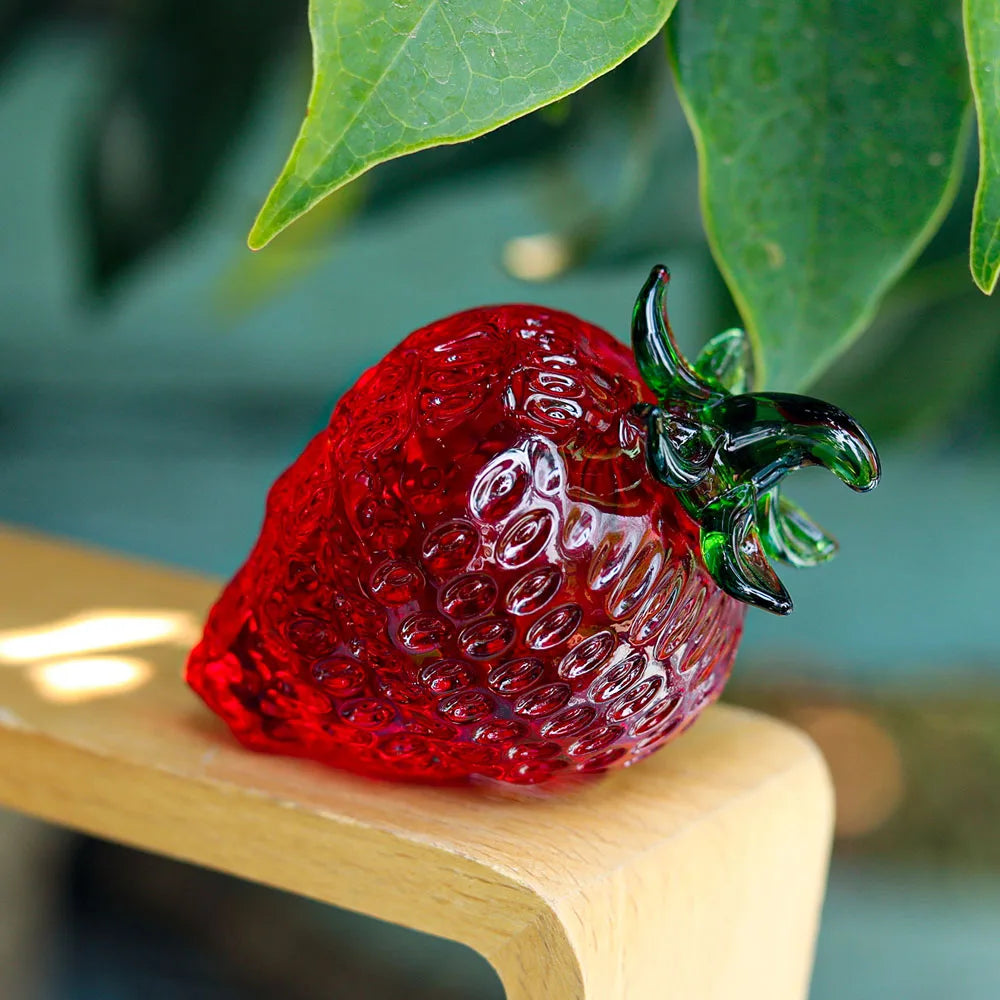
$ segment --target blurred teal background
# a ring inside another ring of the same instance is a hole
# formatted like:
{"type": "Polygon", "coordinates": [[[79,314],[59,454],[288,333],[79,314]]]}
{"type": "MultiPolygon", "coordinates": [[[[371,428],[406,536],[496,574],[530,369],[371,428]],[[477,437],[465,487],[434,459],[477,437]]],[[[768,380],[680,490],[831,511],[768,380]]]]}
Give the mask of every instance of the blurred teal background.
{"type": "MultiPolygon", "coordinates": [[[[673,270],[671,317],[680,339],[690,350],[737,318],[700,232],[693,144],[664,80],[640,57],[557,112],[536,116],[462,148],[433,151],[384,166],[259,256],[244,250],[245,233],[290,140],[304,95],[304,65],[293,43],[261,65],[255,98],[223,128],[189,203],[171,208],[157,198],[186,157],[182,127],[168,153],[156,149],[157,104],[123,101],[115,82],[128,44],[100,18],[37,18],[0,62],[0,518],[223,576],[236,568],[257,534],[266,488],[325,418],[340,393],[410,330],[438,316],[489,301],[534,300],[565,308],[625,337],[631,301],[650,264],[661,259],[673,270]],[[561,272],[543,284],[513,277],[532,264],[519,237],[549,233],[541,264],[561,272]],[[144,212],[160,220],[150,232],[128,227],[144,212]]],[[[964,264],[972,186],[967,182],[942,232],[888,301],[873,330],[826,378],[819,394],[845,406],[873,431],[884,456],[884,478],[876,494],[859,499],[824,476],[800,475],[792,494],[840,539],[844,551],[829,567],[791,577],[797,611],[787,620],[753,613],[732,697],[788,715],[811,731],[828,754],[845,810],[818,950],[813,999],[1000,997],[1000,639],[996,569],[1000,556],[1000,314],[973,288],[964,264]]],[[[48,1000],[83,997],[256,997],[236,941],[224,947],[180,917],[200,893],[251,913],[260,891],[186,869],[190,902],[158,903],[155,888],[171,881],[148,859],[99,845],[67,847],[73,887],[53,915],[54,964],[38,994],[48,1000]],[[93,873],[101,865],[138,872],[123,903],[104,898],[93,873]]],[[[272,903],[292,927],[319,927],[350,951],[418,970],[433,947],[437,998],[497,996],[493,974],[464,951],[284,897],[272,903]]],[[[358,985],[325,981],[324,996],[398,997],[398,983],[358,985]]],[[[325,969],[298,959],[288,933],[287,977],[325,969]]],[[[245,919],[248,942],[261,929],[245,919]]]]}

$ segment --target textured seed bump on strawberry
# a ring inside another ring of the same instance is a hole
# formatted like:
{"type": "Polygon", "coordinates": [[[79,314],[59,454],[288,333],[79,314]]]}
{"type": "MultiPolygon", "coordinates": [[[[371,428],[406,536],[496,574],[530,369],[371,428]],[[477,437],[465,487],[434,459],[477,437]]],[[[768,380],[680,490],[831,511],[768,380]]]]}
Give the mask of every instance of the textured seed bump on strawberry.
{"type": "Polygon", "coordinates": [[[304,756],[373,776],[446,783],[479,778],[526,784],[632,764],[683,731],[722,690],[737,652],[747,603],[785,614],[792,604],[767,558],[805,565],[830,556],[834,542],[778,491],[782,472],[822,462],[857,490],[871,489],[877,479],[877,458],[865,434],[842,410],[802,397],[749,392],[749,349],[738,330],[713,339],[693,367],[678,355],[662,308],[668,274],[656,267],[640,296],[632,323],[635,357],[607,332],[563,312],[524,304],[472,309],[417,330],[358,380],[337,405],[329,424],[272,487],[259,541],[210,613],[204,636],[188,660],[187,681],[252,749],[304,756]]]}

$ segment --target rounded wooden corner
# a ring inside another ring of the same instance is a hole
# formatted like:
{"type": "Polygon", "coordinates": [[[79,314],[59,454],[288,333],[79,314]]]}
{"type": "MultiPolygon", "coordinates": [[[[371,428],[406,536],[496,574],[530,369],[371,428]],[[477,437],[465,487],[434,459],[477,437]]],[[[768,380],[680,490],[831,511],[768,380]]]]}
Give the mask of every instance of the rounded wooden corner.
{"type": "MultiPolygon", "coordinates": [[[[468,791],[394,786],[367,781],[297,760],[248,753],[218,727],[191,723],[198,704],[179,676],[184,649],[175,642],[152,642],[135,650],[150,670],[143,685],[71,703],[55,700],[20,666],[0,669],[0,803],[55,823],[216,869],[466,944],[492,964],[511,1000],[802,1000],[806,994],[832,833],[833,799],[828,769],[817,748],[803,732],[748,710],[712,706],[685,736],[634,767],[568,794],[524,801],[470,795],[468,791]]],[[[0,627],[25,629],[104,609],[148,615],[148,608],[199,618],[216,593],[212,581],[0,528],[0,563],[13,569],[0,584],[0,627]]]]}

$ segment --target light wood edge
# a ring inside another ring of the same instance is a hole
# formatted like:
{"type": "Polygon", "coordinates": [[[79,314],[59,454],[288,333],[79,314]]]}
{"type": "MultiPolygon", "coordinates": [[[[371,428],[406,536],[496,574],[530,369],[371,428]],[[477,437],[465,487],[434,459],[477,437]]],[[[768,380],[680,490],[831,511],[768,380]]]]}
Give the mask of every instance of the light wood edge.
{"type": "MultiPolygon", "coordinates": [[[[465,849],[328,812],[282,800],[276,786],[269,792],[206,774],[172,774],[168,764],[155,769],[36,732],[9,716],[0,717],[0,801],[48,821],[202,865],[465,943],[483,954],[499,972],[511,1000],[777,1000],[803,1000],[806,992],[832,829],[832,794],[824,764],[810,741],[792,728],[731,707],[709,712],[726,728],[748,726],[750,756],[764,743],[781,746],[780,764],[757,783],[741,783],[718,805],[699,813],[692,798],[692,818],[620,867],[594,866],[594,875],[574,864],[556,872],[508,850],[501,855],[470,842],[465,849]],[[706,942],[717,942],[717,951],[706,955],[706,942]]],[[[7,552],[39,564],[38,576],[47,581],[45,604],[64,608],[79,591],[78,573],[130,574],[146,599],[189,607],[210,599],[218,586],[211,581],[0,528],[7,552]]],[[[693,751],[701,733],[719,732],[706,722],[682,744],[693,751]]]]}
{"type": "Polygon", "coordinates": [[[307,812],[291,803],[229,787],[221,798],[218,789],[70,747],[26,730],[0,727],[0,757],[20,765],[0,773],[0,800],[41,819],[354,910],[466,944],[482,954],[496,969],[511,1000],[648,1000],[667,996],[685,1000],[805,998],[824,883],[833,813],[831,788],[823,760],[803,736],[804,753],[793,765],[657,844],[634,864],[554,899],[478,861],[391,833],[307,812]],[[710,995],[705,993],[705,957],[697,942],[716,938],[721,942],[710,995]],[[677,897],[690,898],[695,925],[678,925],[677,897]],[[211,818],[212,838],[188,821],[191,815],[211,818]],[[760,969],[756,988],[742,981],[746,968],[760,969]],[[724,940],[727,925],[747,937],[724,940]],[[758,940],[747,919],[768,930],[758,940]],[[780,904],[780,912],[770,912],[769,894],[780,904]],[[701,926],[704,919],[720,920],[720,927],[701,926]],[[219,808],[229,797],[234,809],[219,808]],[[787,878],[799,879],[791,892],[787,878]]]}
{"type": "MultiPolygon", "coordinates": [[[[787,769],[736,796],[661,841],[631,864],[550,903],[580,960],[586,999],[593,1000],[804,1000],[808,994],[832,840],[834,813],[833,788],[824,759],[803,735],[800,754],[787,769]],[[714,952],[705,945],[717,941],[714,952]]],[[[523,983],[516,981],[524,957],[517,948],[512,955],[493,958],[511,997],[538,999],[550,994],[532,991],[530,967],[523,983]],[[506,975],[503,957],[509,957],[510,972],[506,975]]]]}

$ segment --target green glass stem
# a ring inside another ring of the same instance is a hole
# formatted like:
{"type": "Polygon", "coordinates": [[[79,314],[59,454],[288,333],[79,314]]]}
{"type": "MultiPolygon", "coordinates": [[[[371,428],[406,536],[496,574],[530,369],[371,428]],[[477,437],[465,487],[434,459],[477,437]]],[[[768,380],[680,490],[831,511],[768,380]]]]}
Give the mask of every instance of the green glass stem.
{"type": "Polygon", "coordinates": [[[792,600],[768,561],[772,557],[796,566],[814,565],[832,556],[837,544],[799,508],[780,495],[780,482],[788,472],[811,465],[823,465],[854,490],[864,492],[876,486],[880,472],[878,455],[868,435],[853,418],[835,406],[808,396],[753,391],[752,354],[745,333],[732,329],[712,339],[693,366],[679,353],[664,307],[670,272],[663,266],[654,267],[636,302],[632,326],[633,349],[641,375],[657,397],[658,404],[638,407],[647,427],[647,461],[653,476],[676,491],[689,515],[700,525],[703,560],[718,584],[733,597],[780,615],[792,611],[792,600]]]}

